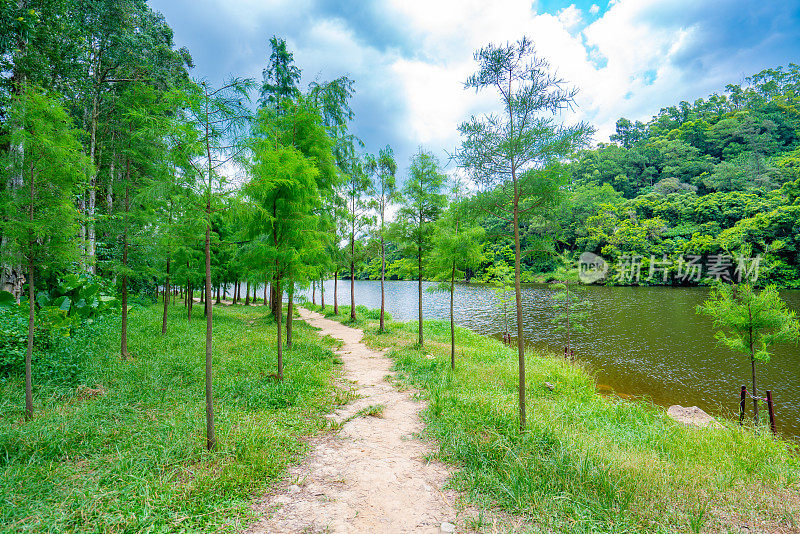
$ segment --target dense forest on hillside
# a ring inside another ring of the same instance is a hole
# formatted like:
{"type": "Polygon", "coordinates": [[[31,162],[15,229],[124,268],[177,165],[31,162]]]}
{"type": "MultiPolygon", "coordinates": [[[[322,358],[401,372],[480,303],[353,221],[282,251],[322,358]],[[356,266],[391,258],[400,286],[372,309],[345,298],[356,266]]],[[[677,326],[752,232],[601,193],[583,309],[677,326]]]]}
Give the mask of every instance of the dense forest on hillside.
{"type": "MultiPolygon", "coordinates": [[[[648,123],[620,118],[610,142],[579,151],[550,177],[561,182],[561,199],[552,209],[525,222],[525,273],[527,281],[544,280],[558,265],[556,252],[568,251],[573,260],[585,250],[602,256],[613,265],[641,256],[641,283],[686,285],[712,282],[721,277],[737,278],[738,259],[758,260],[759,284],[774,283],[784,287],[800,287],[800,107],[800,66],[792,65],[762,71],[746,79],[744,85],[727,85],[723,93],[661,109],[648,123]],[[730,269],[707,273],[713,263],[730,269]],[[701,265],[692,271],[679,263],[682,256],[686,265],[701,265]],[[650,277],[651,257],[654,261],[654,276],[650,277]]],[[[472,280],[485,281],[491,278],[491,266],[499,262],[513,263],[509,226],[502,220],[488,216],[481,221],[489,239],[481,265],[472,280]]],[[[410,276],[401,254],[395,249],[389,253],[389,276],[400,278],[410,276]]],[[[612,273],[606,283],[634,283],[612,273]]],[[[376,276],[375,262],[362,272],[361,277],[376,276]]],[[[744,267],[751,270],[754,261],[748,261],[744,267]]]]}

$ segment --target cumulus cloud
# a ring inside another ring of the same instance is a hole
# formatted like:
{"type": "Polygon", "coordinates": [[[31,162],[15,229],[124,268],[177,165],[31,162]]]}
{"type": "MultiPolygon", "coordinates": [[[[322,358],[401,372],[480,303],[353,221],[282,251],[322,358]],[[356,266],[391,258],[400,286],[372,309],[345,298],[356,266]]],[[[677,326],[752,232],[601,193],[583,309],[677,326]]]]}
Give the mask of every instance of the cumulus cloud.
{"type": "Polygon", "coordinates": [[[471,115],[498,110],[496,96],[463,90],[463,82],[474,69],[473,51],[491,42],[502,43],[528,36],[535,42],[537,50],[566,81],[580,89],[576,109],[561,118],[566,121],[586,120],[597,127],[596,141],[606,141],[620,115],[645,121],[663,107],[704,96],[761,69],[795,61],[800,51],[800,6],[775,0],[708,0],[611,0],[605,7],[578,0],[553,6],[551,1],[499,0],[489,3],[482,0],[388,0],[382,3],[323,0],[151,0],[152,7],[163,12],[174,29],[177,42],[190,48],[198,65],[196,74],[216,81],[233,74],[260,78],[267,54],[267,39],[274,34],[285,37],[303,73],[303,85],[316,78],[326,80],[345,74],[356,80],[357,93],[352,103],[357,115],[354,129],[371,152],[388,143],[394,147],[402,170],[420,143],[443,157],[458,144],[457,125],[471,115]]]}

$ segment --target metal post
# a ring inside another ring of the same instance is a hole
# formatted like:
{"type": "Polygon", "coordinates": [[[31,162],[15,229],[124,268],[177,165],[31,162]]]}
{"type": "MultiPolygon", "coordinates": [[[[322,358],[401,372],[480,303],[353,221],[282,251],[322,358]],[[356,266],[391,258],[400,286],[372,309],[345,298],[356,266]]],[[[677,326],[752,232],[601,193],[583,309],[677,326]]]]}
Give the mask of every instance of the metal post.
{"type": "Polygon", "coordinates": [[[774,410],[772,396],[772,391],[766,391],[766,396],[770,425],[773,435],[776,435],[776,428],[774,414],[774,410]]]}
{"type": "Polygon", "coordinates": [[[742,427],[745,414],[745,403],[747,394],[747,390],[746,386],[742,385],[740,392],[740,425],[742,427]]]}

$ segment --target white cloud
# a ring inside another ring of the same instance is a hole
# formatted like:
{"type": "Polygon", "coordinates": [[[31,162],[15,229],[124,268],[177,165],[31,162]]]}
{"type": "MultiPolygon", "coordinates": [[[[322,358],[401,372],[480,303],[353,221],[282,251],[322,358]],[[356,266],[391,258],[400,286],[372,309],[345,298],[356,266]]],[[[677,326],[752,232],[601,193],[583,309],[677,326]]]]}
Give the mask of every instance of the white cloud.
{"type": "Polygon", "coordinates": [[[566,121],[588,120],[598,128],[597,141],[606,141],[619,116],[645,121],[661,107],[702,96],[763,67],[758,61],[767,40],[761,37],[751,51],[731,48],[692,75],[687,73],[686,61],[693,61],[708,37],[707,17],[734,10],[689,0],[611,0],[603,10],[595,3],[584,13],[573,3],[553,13],[537,12],[530,0],[441,0],[390,0],[372,10],[383,28],[397,29],[396,35],[387,37],[378,30],[365,32],[364,21],[350,18],[351,11],[334,2],[323,11],[319,0],[203,0],[197,3],[209,27],[199,30],[200,16],[177,6],[191,0],[152,0],[155,8],[164,10],[171,25],[176,17],[186,20],[184,35],[191,30],[196,42],[181,42],[180,25],[175,28],[179,44],[188,44],[205,73],[220,71],[220,79],[231,71],[258,79],[267,57],[267,38],[275,33],[286,38],[304,75],[303,85],[318,76],[326,80],[346,73],[357,82],[353,105],[357,113],[355,129],[372,152],[388,142],[395,148],[402,171],[418,143],[442,156],[458,144],[457,126],[471,115],[499,110],[499,104],[492,92],[477,94],[463,89],[463,81],[474,71],[473,52],[486,44],[511,42],[526,35],[533,39],[537,50],[568,84],[578,87],[577,109],[562,118],[566,121]]]}
{"type": "Polygon", "coordinates": [[[569,5],[569,6],[558,11],[557,18],[565,29],[572,30],[578,26],[583,21],[582,16],[582,11],[573,4],[569,5]]]}

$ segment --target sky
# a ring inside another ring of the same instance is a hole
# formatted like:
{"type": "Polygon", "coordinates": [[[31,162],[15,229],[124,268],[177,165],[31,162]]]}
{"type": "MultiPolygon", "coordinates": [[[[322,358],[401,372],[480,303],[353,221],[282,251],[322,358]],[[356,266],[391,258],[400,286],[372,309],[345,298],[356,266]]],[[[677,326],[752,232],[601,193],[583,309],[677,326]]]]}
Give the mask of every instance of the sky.
{"type": "Polygon", "coordinates": [[[355,80],[356,93],[351,103],[356,115],[351,130],[364,141],[366,150],[374,153],[387,144],[394,148],[402,179],[410,158],[420,146],[438,155],[444,164],[459,142],[458,124],[474,116],[501,110],[497,96],[490,91],[478,93],[463,88],[463,82],[476,68],[472,53],[490,43],[505,43],[527,36],[535,43],[536,51],[567,84],[578,89],[575,109],[557,118],[567,124],[585,120],[596,128],[594,142],[607,142],[618,117],[647,121],[661,108],[723,92],[727,83],[744,83],[744,78],[766,68],[800,62],[800,0],[620,0],[561,2],[550,0],[388,0],[384,2],[315,0],[150,0],[152,8],[163,13],[175,33],[176,45],[189,48],[196,64],[191,74],[217,84],[232,76],[252,77],[259,83],[269,55],[268,39],[273,35],[284,38],[302,72],[301,88],[313,80],[324,81],[346,75],[355,80]]]}

